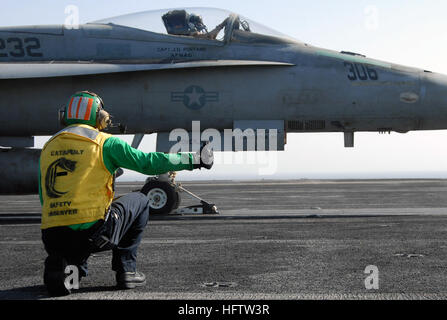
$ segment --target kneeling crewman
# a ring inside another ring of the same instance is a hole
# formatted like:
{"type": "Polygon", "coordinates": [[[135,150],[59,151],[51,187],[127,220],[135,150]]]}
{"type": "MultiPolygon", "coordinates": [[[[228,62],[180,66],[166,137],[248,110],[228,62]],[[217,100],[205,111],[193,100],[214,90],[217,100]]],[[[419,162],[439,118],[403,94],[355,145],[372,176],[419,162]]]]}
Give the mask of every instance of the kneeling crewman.
{"type": "Polygon", "coordinates": [[[66,275],[65,270],[67,265],[75,265],[78,269],[80,278],[88,275],[87,260],[92,253],[112,249],[112,268],[116,273],[116,281],[119,288],[132,288],[145,284],[146,279],[144,274],[136,270],[137,249],[149,217],[148,197],[140,192],[133,192],[114,200],[114,178],[116,171],[120,168],[130,169],[147,175],[157,175],[172,171],[191,170],[202,167],[210,169],[213,163],[212,150],[203,150],[201,154],[183,153],[176,154],[146,153],[133,148],[117,137],[101,132],[111,123],[100,96],[84,90],[72,96],[65,108],[63,120],[66,127],[53,136],[44,146],[40,157],[39,191],[42,208],[42,239],[48,256],[45,261],[44,272],[44,283],[50,295],[54,296],[67,295],[70,291],[65,284],[66,275]]]}

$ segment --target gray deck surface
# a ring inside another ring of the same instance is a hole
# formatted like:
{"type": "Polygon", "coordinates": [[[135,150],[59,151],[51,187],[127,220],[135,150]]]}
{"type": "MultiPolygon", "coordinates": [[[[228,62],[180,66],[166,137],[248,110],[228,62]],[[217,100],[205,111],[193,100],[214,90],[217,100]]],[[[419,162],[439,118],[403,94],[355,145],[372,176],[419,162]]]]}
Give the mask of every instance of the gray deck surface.
{"type": "MultiPolygon", "coordinates": [[[[152,216],[139,249],[138,268],[148,276],[146,287],[126,291],[116,290],[114,274],[111,270],[111,252],[94,254],[89,260],[90,275],[81,281],[81,288],[63,299],[298,299],[445,299],[447,295],[447,180],[392,180],[312,181],[295,181],[225,182],[184,182],[183,186],[208,201],[215,203],[220,211],[220,215],[173,215],[162,217],[152,216]],[[368,264],[377,266],[379,273],[379,289],[365,289],[365,270],[368,264]]],[[[42,283],[43,263],[46,256],[40,238],[39,219],[40,207],[38,196],[0,196],[0,299],[48,299],[42,283]]],[[[120,183],[116,193],[121,194],[140,188],[141,183],[120,183]]],[[[197,204],[197,201],[183,193],[182,206],[197,204]]]]}

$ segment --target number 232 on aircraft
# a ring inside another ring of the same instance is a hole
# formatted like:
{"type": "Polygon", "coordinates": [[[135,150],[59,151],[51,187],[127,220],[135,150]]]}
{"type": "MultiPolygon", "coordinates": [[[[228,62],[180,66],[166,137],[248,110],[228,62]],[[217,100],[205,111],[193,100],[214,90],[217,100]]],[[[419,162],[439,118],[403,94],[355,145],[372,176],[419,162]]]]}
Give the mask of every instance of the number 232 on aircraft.
{"type": "Polygon", "coordinates": [[[24,56],[33,57],[41,57],[44,55],[38,51],[41,47],[39,39],[34,37],[22,39],[17,37],[12,37],[5,39],[0,38],[0,58],[5,58],[9,56],[17,58],[26,57],[24,56]]]}

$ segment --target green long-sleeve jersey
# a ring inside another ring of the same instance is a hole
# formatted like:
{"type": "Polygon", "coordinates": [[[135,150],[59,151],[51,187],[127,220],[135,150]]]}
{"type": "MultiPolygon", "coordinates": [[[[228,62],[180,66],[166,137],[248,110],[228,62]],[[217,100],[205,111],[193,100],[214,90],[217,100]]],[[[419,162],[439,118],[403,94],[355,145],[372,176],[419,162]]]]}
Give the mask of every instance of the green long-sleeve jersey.
{"type": "MultiPolygon", "coordinates": [[[[146,153],[131,147],[131,146],[121,139],[117,137],[110,137],[104,142],[103,149],[103,162],[110,173],[114,174],[118,168],[124,168],[148,175],[156,175],[165,173],[172,171],[193,170],[193,155],[189,153],[168,154],[156,152],[146,153]]],[[[97,221],[88,223],[70,226],[71,228],[76,230],[89,228],[97,221]]],[[[39,193],[41,204],[43,204],[41,185],[41,174],[39,165],[39,193]]]]}

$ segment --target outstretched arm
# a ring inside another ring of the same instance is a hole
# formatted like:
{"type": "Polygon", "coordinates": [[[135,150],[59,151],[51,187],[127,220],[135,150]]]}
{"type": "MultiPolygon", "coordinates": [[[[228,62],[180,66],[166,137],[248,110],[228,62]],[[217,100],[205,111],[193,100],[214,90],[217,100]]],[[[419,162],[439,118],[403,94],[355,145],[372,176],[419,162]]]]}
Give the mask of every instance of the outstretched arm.
{"type": "Polygon", "coordinates": [[[165,154],[166,153],[154,152],[146,153],[134,148],[118,137],[111,137],[105,141],[103,148],[103,157],[104,163],[107,168],[112,174],[119,168],[124,168],[148,175],[157,175],[171,171],[194,170],[193,159],[193,154],[189,153],[165,154]]]}

